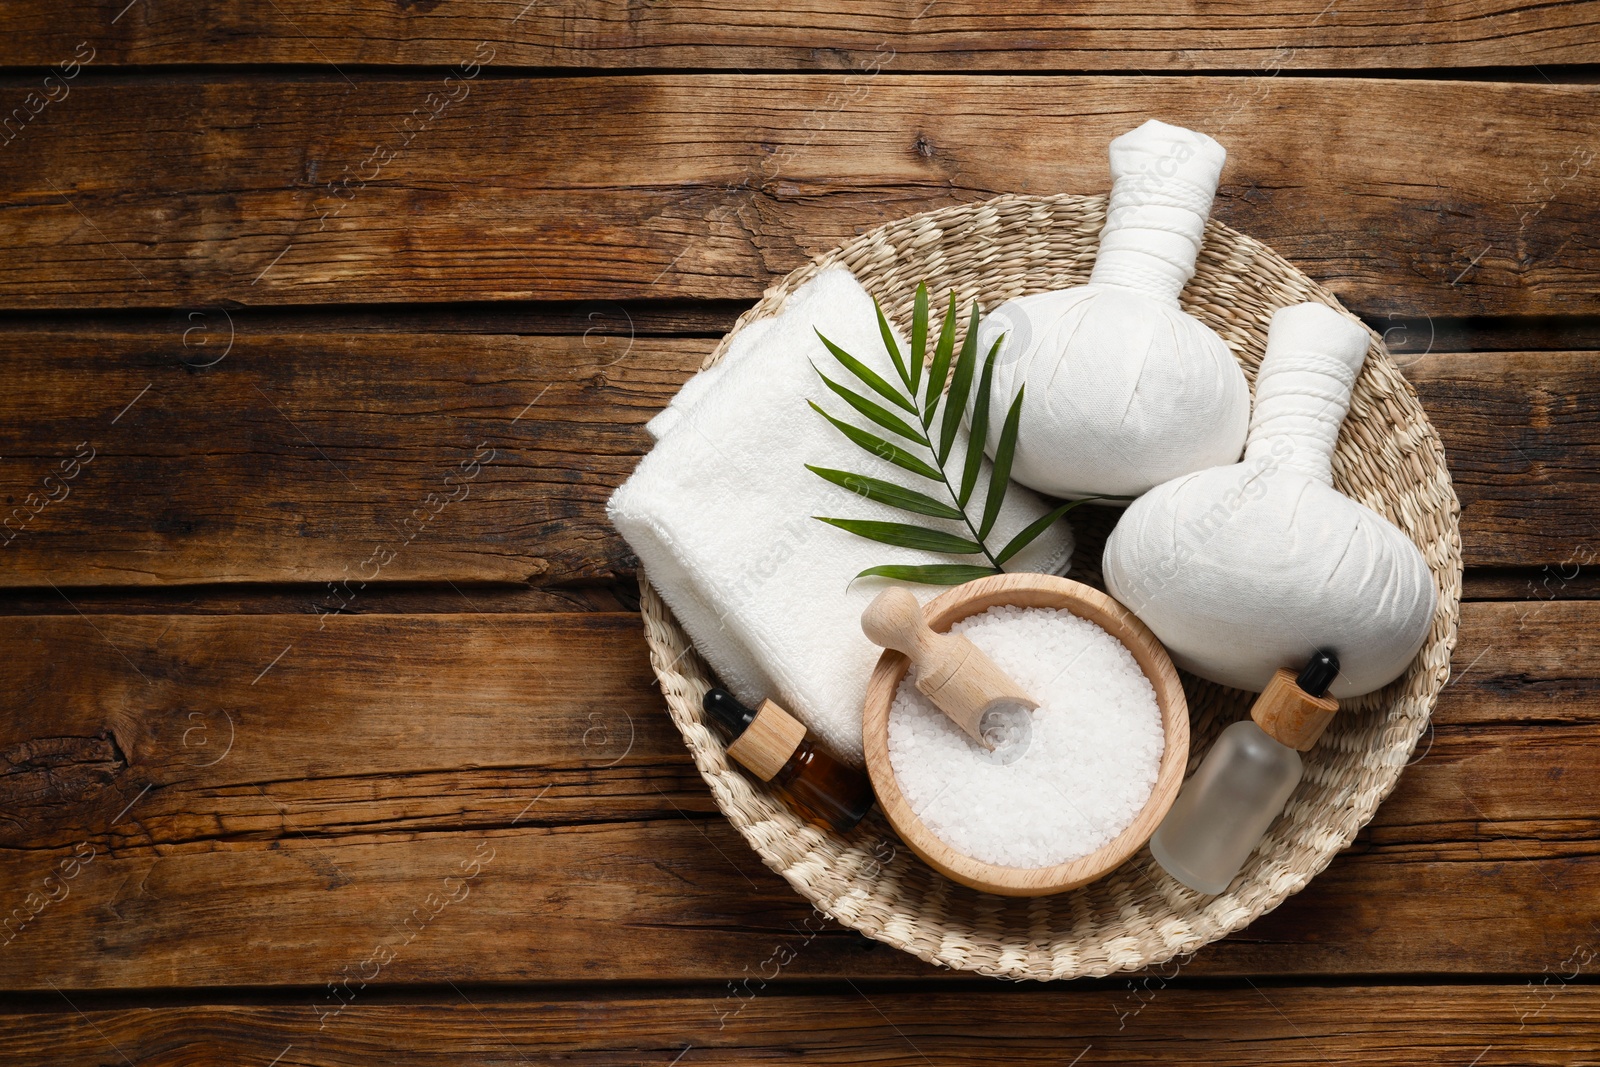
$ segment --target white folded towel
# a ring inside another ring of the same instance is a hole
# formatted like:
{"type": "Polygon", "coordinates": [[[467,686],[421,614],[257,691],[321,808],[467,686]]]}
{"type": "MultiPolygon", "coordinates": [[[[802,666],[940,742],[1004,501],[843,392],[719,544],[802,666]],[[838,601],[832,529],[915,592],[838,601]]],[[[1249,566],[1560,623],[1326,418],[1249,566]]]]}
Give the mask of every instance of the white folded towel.
{"type": "MultiPolygon", "coordinates": [[[[861,759],[861,712],[867,679],[880,651],[860,633],[859,614],[886,582],[852,577],[869,565],[957,562],[955,558],[870,542],[812,518],[822,515],[939,525],[964,534],[961,524],[911,515],[845,491],[805,469],[807,463],[879,477],[942,496],[941,489],[858,448],[806,405],[809,398],[847,421],[868,427],[820,382],[813,365],[838,382],[854,382],[817,339],[816,330],[892,381],[871,298],[847,270],[827,270],[791,295],[781,315],[751,323],[737,334],[720,364],[696,376],[649,427],[659,442],[608,502],[608,515],[640,559],[653,584],[725,686],[747,704],[770,697],[792,710],[835,751],[858,764],[861,759]]],[[[1070,527],[1061,521],[1008,563],[1008,570],[1065,573],[1073,549],[1070,527]]],[[[1014,484],[988,544],[996,549],[1047,510],[1041,498],[1014,484]]],[[[989,476],[987,462],[973,497],[980,508],[989,476]]],[[[936,587],[914,586],[923,600],[939,593],[936,587]]],[[[964,431],[951,456],[965,457],[964,431]]]]}

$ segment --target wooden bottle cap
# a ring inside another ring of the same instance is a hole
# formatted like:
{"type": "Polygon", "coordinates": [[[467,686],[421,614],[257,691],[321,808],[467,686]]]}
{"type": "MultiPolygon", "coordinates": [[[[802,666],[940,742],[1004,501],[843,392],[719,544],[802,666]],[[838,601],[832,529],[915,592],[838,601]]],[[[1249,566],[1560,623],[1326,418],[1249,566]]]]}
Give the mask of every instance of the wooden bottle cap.
{"type": "Polygon", "coordinates": [[[996,705],[1008,703],[1032,709],[1039,705],[969,640],[958,634],[943,634],[932,630],[927,624],[921,608],[910,592],[898,586],[880,593],[861,616],[864,634],[876,644],[905,654],[917,669],[917,688],[966,733],[988,750],[995,745],[983,736],[980,726],[985,712],[996,705]]]}
{"type": "Polygon", "coordinates": [[[1297,686],[1295,672],[1280,668],[1252,707],[1251,716],[1261,729],[1280,743],[1298,751],[1308,751],[1314,746],[1338,709],[1338,700],[1326,696],[1314,698],[1297,686]]]}
{"type": "Polygon", "coordinates": [[[770,781],[788,762],[806,735],[806,727],[781,707],[766,699],[760,706],[753,721],[727,747],[728,755],[755,774],[763,781],[770,781]]]}

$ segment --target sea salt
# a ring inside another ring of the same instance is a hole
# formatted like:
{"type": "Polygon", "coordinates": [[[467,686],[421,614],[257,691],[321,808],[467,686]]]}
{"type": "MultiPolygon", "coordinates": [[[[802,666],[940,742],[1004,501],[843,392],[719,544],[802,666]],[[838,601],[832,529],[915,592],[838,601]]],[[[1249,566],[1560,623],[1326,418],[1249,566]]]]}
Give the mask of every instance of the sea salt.
{"type": "Polygon", "coordinates": [[[934,834],[957,851],[980,861],[1020,868],[1052,866],[1085,856],[1112,840],[1133,821],[1152,793],[1165,744],[1156,693],[1129,650],[1109,632],[1064,610],[1000,606],[958,622],[950,629],[967,637],[1040,704],[1032,713],[1013,707],[1020,721],[994,753],[974,742],[914,687],[914,667],[900,684],[889,717],[889,755],[899,787],[914,812],[934,834]]]}

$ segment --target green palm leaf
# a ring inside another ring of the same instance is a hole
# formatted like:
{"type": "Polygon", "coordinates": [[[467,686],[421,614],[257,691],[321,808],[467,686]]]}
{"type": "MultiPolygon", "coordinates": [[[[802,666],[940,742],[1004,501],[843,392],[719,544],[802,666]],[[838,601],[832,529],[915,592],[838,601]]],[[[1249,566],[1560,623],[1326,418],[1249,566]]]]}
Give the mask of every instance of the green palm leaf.
{"type": "Polygon", "coordinates": [[[953,554],[976,554],[983,552],[983,546],[976,541],[943,531],[902,523],[814,516],[818,520],[864,538],[895,546],[919,550],[953,554]]]}
{"type": "Polygon", "coordinates": [[[943,476],[940,470],[887,441],[832,416],[814,402],[807,400],[808,404],[837,428],[849,439],[864,449],[891,463],[931,480],[941,481],[943,476]]]}
{"type": "MultiPolygon", "coordinates": [[[[951,291],[949,305],[943,320],[930,370],[923,416],[924,421],[931,419],[944,391],[954,348],[954,332],[956,324],[956,293],[951,291]]],[[[944,444],[945,439],[953,437],[953,431],[942,431],[940,448],[944,451],[941,464],[948,454],[944,444]]],[[[964,392],[960,403],[965,404],[964,392]]],[[[946,422],[950,418],[947,409],[946,422]]]]}
{"type": "Polygon", "coordinates": [[[993,371],[1001,339],[997,339],[986,360],[973,407],[972,423],[962,480],[958,496],[958,504],[964,509],[969,501],[976,483],[986,442],[993,371]]]}
{"type": "Polygon", "coordinates": [[[881,335],[886,349],[903,382],[912,389],[913,396],[916,391],[904,360],[894,339],[891,328],[876,299],[873,300],[874,306],[881,335]]]}
{"type": "Polygon", "coordinates": [[[910,358],[910,387],[913,397],[918,396],[919,380],[925,357],[926,340],[928,321],[928,295],[925,283],[920,282],[915,290],[910,358]]]}
{"type": "Polygon", "coordinates": [[[1009,406],[999,435],[980,520],[975,523],[968,510],[981,473],[988,436],[998,355],[1006,337],[997,338],[980,361],[978,349],[979,304],[972,302],[959,354],[955,342],[958,301],[952,290],[932,352],[928,352],[930,299],[924,282],[914,292],[909,349],[903,356],[880,304],[873,302],[883,346],[901,381],[894,384],[817,332],[827,349],[869,392],[888,402],[897,412],[816,370],[827,387],[875,426],[926,450],[933,463],[856,425],[834,417],[810,399],[809,405],[856,445],[890,463],[940,484],[955,504],[877,477],[808,464],[807,468],[828,482],[871,500],[910,513],[963,524],[967,536],[916,524],[814,516],[821,521],[865,539],[904,548],[960,556],[982,556],[984,563],[875,566],[857,574],[933,585],[952,585],[1003,572],[1003,566],[1083,500],[1063,503],[1013,536],[998,555],[987,548],[1003,505],[1019,439],[1023,394],[1020,390],[1009,406]],[[950,468],[952,451],[970,402],[971,434],[958,474],[950,468]]]}
{"type": "Polygon", "coordinates": [[[963,513],[951,506],[926,495],[890,482],[858,474],[806,464],[807,468],[826,480],[864,497],[903,510],[945,519],[962,520],[963,513]]]}
{"type": "Polygon", "coordinates": [[[819,371],[817,372],[829,389],[842,398],[853,408],[872,422],[913,442],[924,446],[928,445],[927,439],[922,433],[879,405],[833,381],[819,371]]]}
{"type": "Polygon", "coordinates": [[[885,565],[868,568],[858,573],[857,578],[875,576],[893,580],[932,585],[955,585],[1002,572],[992,567],[957,564],[934,564],[930,565],[885,565]]]}
{"type": "Polygon", "coordinates": [[[1068,512],[1090,500],[1099,498],[1092,497],[1062,504],[1025,528],[1012,538],[995,558],[1002,565],[1007,562],[1068,512]]]}
{"type": "Polygon", "coordinates": [[[986,539],[999,515],[1009,481],[1018,435],[1021,410],[1025,387],[1019,389],[1006,417],[996,451],[983,517],[979,531],[979,539],[986,539]]]}
{"type": "MultiPolygon", "coordinates": [[[[941,466],[947,461],[957,435],[956,432],[965,410],[976,368],[977,359],[978,305],[973,302],[967,330],[959,356],[957,360],[947,399],[940,432],[939,459],[941,466]]],[[[952,313],[954,310],[954,294],[952,293],[952,313]]]]}
{"type": "Polygon", "coordinates": [[[869,367],[832,342],[818,331],[814,330],[818,337],[839,362],[849,370],[861,381],[878,394],[904,410],[913,414],[918,413],[914,403],[906,399],[903,395],[869,367]]]}

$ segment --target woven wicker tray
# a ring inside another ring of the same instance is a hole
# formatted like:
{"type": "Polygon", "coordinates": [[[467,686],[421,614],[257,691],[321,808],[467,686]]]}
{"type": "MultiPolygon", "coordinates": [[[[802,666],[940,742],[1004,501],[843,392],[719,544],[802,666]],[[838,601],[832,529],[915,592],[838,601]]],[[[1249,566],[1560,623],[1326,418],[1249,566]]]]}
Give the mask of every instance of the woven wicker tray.
{"type": "MultiPolygon", "coordinates": [[[[1240,929],[1302,888],[1346,847],[1395,785],[1446,681],[1457,632],[1461,574],[1458,508],[1438,436],[1375,334],[1334,454],[1335,487],[1388,517],[1413,538],[1428,562],[1440,593],[1429,640],[1402,678],[1379,693],[1349,703],[1307,759],[1305,776],[1282,816],[1226,894],[1210,897],[1194,893],[1167,876],[1144,849],[1100,882],[1057,896],[1015,901],[971,890],[940,877],[899,842],[876,811],[848,837],[829,834],[799,820],[779,800],[728,763],[720,737],[704,723],[699,700],[713,679],[641,570],[642,610],[652,661],[673,718],[718,804],[763,860],[820,910],[840,923],[934,963],[988,975],[1042,980],[1101,975],[1167,961],[1240,929]]],[[[917,215],[876,228],[789,274],[734,326],[777,313],[790,293],[826,267],[847,266],[898,322],[907,323],[916,282],[991,309],[1011,298],[1086,282],[1104,218],[1105,197],[1009,196],[917,215]]],[[[1229,342],[1252,382],[1264,350],[1271,314],[1279,307],[1311,299],[1343,310],[1334,296],[1256,240],[1213,221],[1182,305],[1229,342]]],[[[1253,696],[1185,676],[1193,720],[1191,772],[1222,728],[1246,714],[1253,696]]],[[[1099,554],[1116,514],[1086,506],[1072,513],[1079,544],[1071,577],[1100,587],[1099,554]]],[[[723,357],[727,338],[706,358],[706,367],[723,357]]]]}

